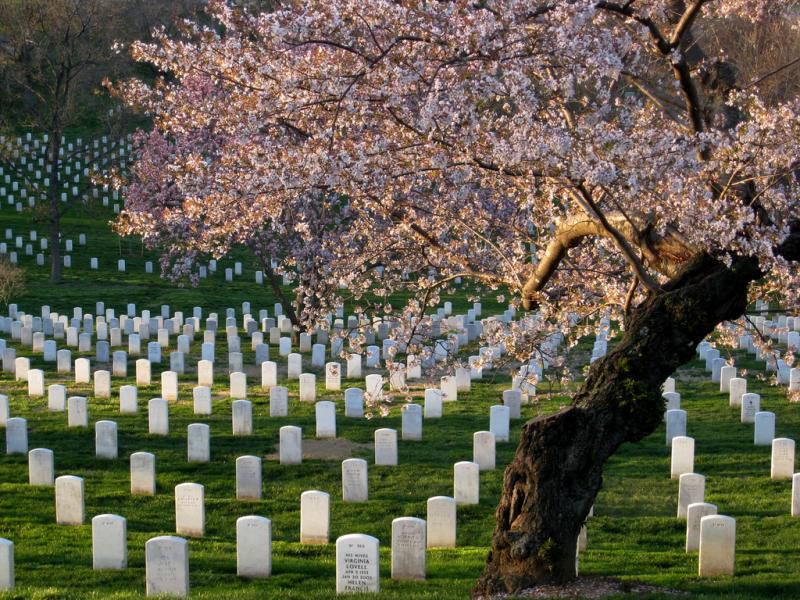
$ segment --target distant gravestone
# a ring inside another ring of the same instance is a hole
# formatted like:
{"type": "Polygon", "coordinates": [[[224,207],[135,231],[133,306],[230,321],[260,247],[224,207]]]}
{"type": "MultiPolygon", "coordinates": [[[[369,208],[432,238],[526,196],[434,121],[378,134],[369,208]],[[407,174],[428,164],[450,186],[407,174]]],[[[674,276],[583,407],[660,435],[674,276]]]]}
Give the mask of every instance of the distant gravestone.
{"type": "Polygon", "coordinates": [[[679,409],[675,410],[670,410],[666,411],[666,445],[671,446],[673,438],[681,436],[686,436],[686,411],[679,409]]]}
{"type": "Polygon", "coordinates": [[[210,387],[203,385],[199,385],[193,388],[193,412],[197,415],[208,415],[212,414],[212,400],[210,387]]]}
{"type": "Polygon", "coordinates": [[[729,406],[732,407],[737,408],[741,406],[741,396],[747,392],[747,379],[735,377],[730,379],[729,384],[729,406]]]}
{"type": "Polygon", "coordinates": [[[175,507],[176,533],[189,536],[202,537],[205,533],[204,485],[195,483],[183,483],[175,486],[175,507]]]}
{"type": "Polygon", "coordinates": [[[342,491],[343,501],[348,502],[367,502],[368,496],[367,461],[357,458],[346,459],[342,463],[342,491]]]}
{"type": "Polygon", "coordinates": [[[125,385],[120,387],[119,393],[120,395],[120,413],[125,414],[134,414],[138,412],[138,387],[131,385],[125,385]]]}
{"type": "Polygon", "coordinates": [[[237,400],[232,403],[232,432],[234,436],[247,436],[252,435],[253,431],[252,403],[247,400],[237,400]]]}
{"type": "Polygon", "coordinates": [[[15,588],[15,574],[14,551],[14,543],[4,538],[0,538],[0,592],[12,590],[15,588]]]}
{"type": "Polygon", "coordinates": [[[767,411],[760,411],[755,414],[754,445],[771,446],[775,435],[775,414],[767,411]]]}
{"type": "Polygon", "coordinates": [[[116,422],[108,420],[102,420],[95,423],[95,435],[96,457],[104,459],[116,459],[118,455],[117,426],[116,422]]]}
{"type": "Polygon", "coordinates": [[[454,498],[443,496],[437,496],[427,499],[427,547],[431,548],[442,547],[451,548],[456,546],[457,510],[457,505],[454,498]]]}
{"type": "Polygon", "coordinates": [[[30,486],[45,486],[49,487],[54,485],[54,455],[52,450],[43,448],[38,448],[31,450],[28,454],[29,478],[30,486]]]}
{"type": "Polygon", "coordinates": [[[760,395],[755,393],[744,393],[741,398],[741,407],[740,422],[747,424],[754,423],[756,413],[760,411],[760,395]]]}
{"type": "Polygon", "coordinates": [[[56,412],[63,412],[67,407],[67,388],[61,384],[55,383],[47,388],[47,409],[56,412]]]}
{"type": "Polygon", "coordinates": [[[800,473],[793,474],[792,481],[791,510],[790,513],[792,517],[800,517],[800,473]]]}
{"type": "Polygon", "coordinates": [[[316,376],[311,373],[304,373],[299,376],[299,398],[300,402],[314,403],[316,400],[316,376]]]}
{"type": "Polygon", "coordinates": [[[454,464],[454,497],[457,503],[466,505],[475,504],[479,504],[479,466],[476,462],[462,461],[454,464]]]}
{"type": "Polygon", "coordinates": [[[149,433],[152,435],[160,435],[165,436],[169,434],[169,404],[167,400],[163,398],[153,398],[148,403],[148,417],[149,433]]]}
{"type": "Polygon", "coordinates": [[[137,452],[130,455],[130,468],[131,494],[150,495],[155,495],[156,491],[156,474],[155,457],[152,453],[144,452],[137,452]]]}
{"type": "Polygon", "coordinates": [[[81,396],[73,396],[68,398],[67,403],[68,427],[88,427],[88,422],[87,399],[81,396]]]}
{"type": "Polygon", "coordinates": [[[178,401],[178,374],[173,371],[164,371],[161,375],[161,390],[162,398],[167,401],[178,401]]]}
{"type": "Polygon", "coordinates": [[[680,475],[679,482],[678,504],[677,515],[678,518],[686,518],[689,504],[700,503],[704,502],[705,496],[705,476],[694,473],[685,473],[680,475]]]}
{"type": "Polygon", "coordinates": [[[678,479],[683,473],[692,473],[694,469],[695,441],[693,438],[685,436],[677,436],[672,439],[671,454],[671,479],[678,479]]]}
{"type": "Polygon", "coordinates": [[[237,566],[237,576],[244,578],[261,578],[270,576],[272,569],[272,531],[270,519],[259,516],[244,516],[236,520],[237,566]]]}
{"type": "Polygon", "coordinates": [[[336,438],[336,424],[335,403],[328,401],[320,401],[315,404],[316,435],[317,439],[336,438]]]}
{"type": "Polygon", "coordinates": [[[300,544],[327,544],[329,540],[330,522],[330,495],[324,492],[315,490],[311,490],[301,493],[300,536],[300,544]]]}
{"type": "Polygon", "coordinates": [[[300,464],[302,461],[302,433],[301,428],[294,426],[285,426],[280,428],[279,433],[280,442],[279,445],[279,459],[280,463],[285,465],[300,464]]]}
{"type": "Polygon", "coordinates": [[[28,440],[27,423],[26,419],[19,417],[7,418],[6,425],[6,454],[27,454],[28,450],[28,440]]]}
{"type": "Polygon", "coordinates": [[[433,388],[429,388],[425,390],[424,401],[424,418],[428,419],[431,418],[442,418],[442,397],[441,390],[433,388]]]}
{"type": "Polygon", "coordinates": [[[146,596],[156,596],[161,595],[183,597],[187,597],[189,593],[189,579],[188,542],[184,539],[173,536],[159,536],[148,540],[145,545],[146,575],[146,596]]]}
{"type": "Polygon", "coordinates": [[[397,438],[397,431],[389,428],[381,428],[374,431],[374,443],[375,465],[380,466],[396,466],[398,463],[397,438]]]}
{"type": "Polygon", "coordinates": [[[359,388],[347,388],[344,395],[345,401],[345,416],[351,418],[362,418],[364,415],[364,392],[359,388]]]}
{"type": "Polygon", "coordinates": [[[795,444],[794,440],[786,438],[775,438],[772,443],[771,466],[771,477],[773,480],[780,479],[791,479],[794,473],[795,453],[795,444]]]}
{"type": "Polygon", "coordinates": [[[424,580],[426,576],[426,522],[422,519],[411,517],[402,517],[392,520],[391,573],[392,580],[424,580]]]}
{"type": "Polygon", "coordinates": [[[288,388],[281,386],[274,386],[270,388],[270,417],[284,417],[288,416],[288,388]]]}
{"type": "Polygon", "coordinates": [[[207,424],[199,423],[194,423],[187,426],[187,458],[188,462],[201,463],[206,463],[210,461],[210,428],[207,424]]]}
{"type": "Polygon", "coordinates": [[[495,470],[495,458],[496,454],[495,443],[495,435],[490,431],[481,431],[473,433],[473,462],[478,464],[479,470],[484,471],[495,470]]]}
{"type": "Polygon", "coordinates": [[[83,525],[85,518],[84,495],[84,480],[79,477],[69,475],[65,475],[55,479],[56,523],[62,525],[83,525]]]}
{"type": "Polygon", "coordinates": [[[241,456],[236,459],[236,498],[239,500],[260,500],[262,496],[262,471],[261,458],[256,456],[241,456]]]}
{"type": "Polygon", "coordinates": [[[402,432],[401,436],[403,441],[418,441],[422,440],[423,417],[423,411],[421,406],[417,404],[404,404],[401,409],[401,420],[402,432]]]}
{"type": "Polygon", "coordinates": [[[338,538],[336,542],[336,594],[359,593],[378,593],[380,589],[379,562],[379,542],[376,538],[363,534],[349,534],[338,538]]]}
{"type": "Polygon", "coordinates": [[[93,570],[119,570],[127,568],[127,524],[126,519],[120,516],[111,514],[104,514],[93,517],[92,522],[92,538],[93,570]]]}
{"type": "Polygon", "coordinates": [[[703,517],[717,514],[717,505],[702,502],[697,503],[688,504],[686,518],[687,518],[686,539],[685,551],[688,553],[699,551],[700,529],[700,522],[703,517]]]}
{"type": "Polygon", "coordinates": [[[494,434],[496,442],[508,442],[510,438],[510,411],[508,406],[495,405],[490,408],[490,431],[494,434]]]}

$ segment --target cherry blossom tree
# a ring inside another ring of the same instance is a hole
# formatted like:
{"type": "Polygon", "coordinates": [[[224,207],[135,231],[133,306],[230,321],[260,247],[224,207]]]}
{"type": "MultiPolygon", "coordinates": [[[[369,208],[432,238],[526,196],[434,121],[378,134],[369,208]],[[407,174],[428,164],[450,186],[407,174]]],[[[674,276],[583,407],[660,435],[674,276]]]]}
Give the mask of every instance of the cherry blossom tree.
{"type": "Polygon", "coordinates": [[[305,302],[298,320],[313,328],[342,300],[342,286],[355,296],[411,291],[408,307],[383,307],[399,314],[400,332],[411,347],[429,323],[422,313],[457,276],[510,294],[522,317],[509,324],[494,322],[484,334],[524,362],[553,351],[553,332],[568,332],[576,317],[612,309],[625,323],[624,335],[608,355],[594,363],[566,409],[525,423],[514,461],[506,469],[492,550],[475,594],[514,590],[545,581],[564,582],[576,576],[576,537],[602,483],[602,466],[620,445],[650,435],[663,419],[662,381],[691,357],[697,344],[723,322],[740,318],[750,298],[766,294],[789,308],[798,308],[800,244],[796,174],[800,128],[798,97],[766,107],[757,86],[741,80],[722,49],[696,33],[730,18],[758,21],[768,11],[786,10],[793,2],[773,0],[553,0],[547,1],[289,0],[267,15],[246,15],[217,0],[208,5],[213,21],[185,22],[179,37],[157,32],[154,43],[134,46],[134,57],[154,65],[167,75],[152,87],[134,81],[120,84],[115,91],[152,116],[156,128],[143,140],[140,180],[131,187],[123,227],[167,246],[176,274],[190,275],[199,255],[225,253],[235,244],[246,244],[296,270],[305,302]]]}

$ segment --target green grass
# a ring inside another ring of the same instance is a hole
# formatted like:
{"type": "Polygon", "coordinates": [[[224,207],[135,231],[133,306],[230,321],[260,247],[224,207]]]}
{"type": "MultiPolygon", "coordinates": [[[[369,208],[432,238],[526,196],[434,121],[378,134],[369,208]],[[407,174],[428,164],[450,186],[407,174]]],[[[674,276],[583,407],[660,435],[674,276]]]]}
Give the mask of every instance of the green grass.
{"type": "MultiPolygon", "coordinates": [[[[331,493],[331,539],[354,531],[374,535],[381,541],[381,598],[466,598],[479,575],[489,548],[504,465],[513,457],[521,422],[514,423],[511,443],[498,445],[498,470],[481,474],[481,504],[458,509],[458,549],[428,551],[428,579],[424,582],[393,583],[389,576],[391,520],[401,516],[425,517],[425,501],[433,495],[452,495],[452,464],[472,457],[472,432],[488,428],[488,412],[508,383],[504,375],[478,384],[446,407],[444,419],[424,421],[424,442],[399,442],[399,467],[375,467],[369,449],[355,452],[369,461],[369,503],[354,504],[341,501],[340,461],[315,460],[285,467],[272,460],[263,461],[263,501],[249,502],[235,500],[234,460],[245,453],[264,457],[276,451],[279,427],[290,423],[302,427],[306,440],[314,436],[313,406],[298,404],[296,384],[290,385],[290,417],[268,418],[268,394],[258,387],[259,377],[251,373],[248,380],[254,407],[254,436],[234,437],[231,433],[224,336],[218,335],[214,414],[203,418],[192,414],[191,390],[201,336],[196,339],[181,382],[181,399],[170,406],[170,436],[160,437],[147,434],[147,399],[160,395],[159,385],[140,386],[138,415],[118,414],[118,388],[134,379],[133,357],[127,380],[114,378],[112,400],[95,399],[89,385],[78,385],[46,369],[46,383],[67,383],[69,395],[89,396],[90,422],[110,418],[119,424],[119,460],[95,459],[93,429],[66,428],[66,414],[47,412],[45,399],[28,399],[25,386],[0,373],[0,391],[9,394],[13,415],[28,418],[30,448],[47,447],[55,452],[56,475],[71,474],[85,477],[87,524],[94,515],[113,512],[128,519],[129,569],[117,572],[94,572],[91,568],[91,527],[56,526],[53,489],[27,486],[27,457],[0,454],[0,535],[16,543],[17,590],[0,598],[138,598],[144,595],[144,543],[151,537],[174,532],[173,487],[190,480],[206,487],[207,535],[190,541],[190,576],[193,598],[331,598],[335,592],[334,546],[299,545],[299,497],[303,490],[318,489],[331,493]],[[273,577],[244,582],[235,575],[235,520],[250,513],[265,516],[273,521],[273,577]],[[129,454],[142,449],[157,454],[157,496],[143,497],[129,495],[129,454]],[[201,465],[186,463],[186,426],[196,421],[210,424],[212,463],[201,465]]],[[[678,385],[688,417],[688,434],[696,439],[695,470],[707,476],[706,499],[737,520],[737,574],[732,578],[698,579],[696,556],[683,553],[684,523],[676,520],[677,482],[669,479],[669,458],[663,427],[640,443],[626,445],[609,461],[589,532],[589,548],[581,557],[582,574],[621,577],[680,590],[705,599],[800,598],[800,519],[789,518],[790,482],[769,480],[769,449],[752,445],[752,426],[744,426],[696,361],[680,371],[678,385]]],[[[245,277],[226,285],[222,273],[233,262],[221,263],[217,274],[196,288],[180,288],[144,272],[144,260],[155,260],[135,242],[121,242],[106,228],[102,217],[66,219],[65,236],[75,239],[74,266],[57,287],[48,282],[46,268],[34,266],[33,257],[20,257],[28,273],[28,291],[16,300],[21,309],[36,314],[42,303],[69,315],[74,305],[93,312],[97,299],[122,312],[129,301],[157,313],[162,303],[189,314],[194,305],[204,306],[204,315],[251,300],[254,312],[275,302],[267,287],[253,283],[254,264],[245,260],[245,277]],[[116,260],[121,256],[129,262],[127,274],[116,273],[116,260]],[[91,250],[76,246],[79,232],[88,234],[91,250]],[[89,256],[100,257],[101,271],[89,271],[89,256]]],[[[337,402],[338,437],[368,444],[376,427],[400,427],[399,406],[386,418],[355,420],[343,418],[343,392],[326,392],[319,376],[318,398],[337,402]]],[[[749,387],[762,395],[762,409],[777,413],[777,436],[800,438],[800,408],[750,376],[749,387]]],[[[556,410],[566,399],[555,397],[523,408],[525,419],[556,410]]],[[[0,230],[11,226],[17,234],[30,230],[30,218],[2,211],[0,230]]],[[[253,364],[253,352],[243,338],[244,364],[253,364]]],[[[458,311],[470,305],[462,293],[452,298],[458,311]]],[[[485,315],[500,308],[484,297],[485,315]]],[[[751,360],[742,362],[752,374],[758,368],[751,360]]],[[[153,381],[157,383],[163,366],[153,368],[153,381]]],[[[43,366],[41,356],[33,356],[32,367],[43,366]]],[[[343,381],[342,388],[362,382],[343,381]]]]}

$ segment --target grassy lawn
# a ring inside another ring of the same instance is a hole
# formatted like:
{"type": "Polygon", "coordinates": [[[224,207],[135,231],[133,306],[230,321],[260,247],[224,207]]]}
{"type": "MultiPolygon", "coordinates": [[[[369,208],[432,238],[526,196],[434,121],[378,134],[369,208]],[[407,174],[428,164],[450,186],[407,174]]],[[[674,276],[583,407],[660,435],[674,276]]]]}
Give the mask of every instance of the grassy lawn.
{"type": "MultiPolygon", "coordinates": [[[[509,387],[507,375],[490,376],[444,408],[444,419],[424,421],[423,442],[399,442],[399,467],[375,467],[368,447],[353,454],[369,461],[369,503],[357,504],[341,502],[340,460],[309,460],[298,466],[282,466],[264,457],[277,451],[278,428],[288,424],[301,426],[305,439],[314,438],[314,407],[297,402],[297,384],[291,384],[289,418],[269,418],[268,396],[254,370],[248,376],[250,399],[254,404],[254,436],[232,436],[224,335],[218,334],[213,416],[193,416],[191,395],[201,335],[196,338],[181,381],[181,399],[170,406],[170,436],[150,436],[147,431],[147,400],[160,395],[159,374],[169,363],[153,367],[153,385],[139,387],[139,414],[122,416],[118,409],[118,387],[135,382],[132,356],[127,379],[114,378],[112,399],[94,399],[91,387],[56,374],[52,362],[46,369],[46,384],[66,383],[69,394],[89,397],[90,429],[66,428],[66,414],[48,412],[46,399],[28,399],[24,384],[0,373],[0,392],[9,395],[12,415],[28,418],[29,448],[46,447],[55,452],[56,475],[72,474],[85,478],[87,525],[76,527],[56,526],[53,489],[27,486],[27,456],[0,454],[0,535],[16,543],[17,589],[0,598],[136,598],[144,596],[144,543],[149,538],[174,532],[173,486],[190,481],[205,485],[207,536],[190,540],[190,576],[193,598],[329,598],[335,594],[335,547],[299,545],[300,492],[316,488],[331,494],[331,538],[359,531],[381,540],[381,598],[465,598],[479,575],[489,547],[504,465],[512,458],[522,421],[513,422],[511,443],[497,444],[498,470],[481,473],[481,505],[458,508],[458,549],[429,551],[427,581],[396,583],[389,578],[391,520],[403,516],[425,517],[427,497],[452,494],[453,463],[472,458],[472,432],[488,429],[490,405],[499,403],[502,390],[509,387]],[[273,522],[273,577],[246,582],[236,577],[235,520],[250,513],[268,517],[273,522]],[[122,514],[128,521],[129,569],[95,573],[91,568],[91,517],[104,513],[122,514]],[[247,453],[263,457],[263,501],[249,502],[235,500],[235,458],[247,453]],[[143,450],[156,454],[158,495],[146,498],[129,494],[129,454],[143,450]],[[210,424],[212,463],[199,465],[186,462],[186,427],[195,421],[210,424]],[[94,458],[94,421],[113,419],[119,426],[119,459],[106,461],[94,458]]],[[[752,426],[743,424],[697,360],[679,371],[677,388],[688,414],[688,434],[696,439],[695,471],[706,475],[706,500],[737,520],[737,574],[734,578],[698,579],[697,557],[683,552],[685,524],[675,518],[678,484],[669,478],[669,455],[662,428],[640,443],[626,446],[607,464],[604,486],[588,526],[589,548],[581,557],[582,574],[612,576],[665,586],[708,599],[800,598],[800,519],[789,518],[790,482],[769,480],[770,448],[753,446],[752,426]]],[[[158,314],[161,303],[190,314],[193,306],[203,306],[205,315],[250,301],[254,312],[275,302],[267,287],[254,284],[254,266],[243,256],[245,276],[225,285],[223,272],[233,261],[221,262],[217,274],[196,288],[180,288],[144,272],[144,260],[156,260],[133,241],[121,242],[104,224],[108,216],[66,219],[63,233],[76,241],[72,267],[58,286],[49,284],[47,267],[36,267],[33,257],[20,257],[29,274],[27,291],[15,300],[21,309],[37,315],[42,304],[69,315],[74,305],[93,312],[96,300],[123,313],[128,302],[158,314]],[[88,270],[91,255],[100,258],[101,271],[88,270]],[[126,258],[128,273],[116,272],[116,260],[126,258]],[[89,248],[77,246],[78,233],[87,233],[89,248]]],[[[343,417],[343,392],[327,392],[319,372],[317,397],[337,402],[338,437],[369,444],[377,427],[401,428],[399,405],[385,418],[354,420],[343,417]]],[[[776,412],[776,436],[800,438],[800,405],[789,405],[781,393],[750,376],[747,390],[762,394],[762,409],[776,412]]],[[[567,399],[556,396],[522,408],[524,419],[556,410],[567,399]]],[[[0,230],[30,231],[30,218],[2,209],[0,230]]],[[[41,357],[12,344],[20,355],[32,355],[32,368],[44,366],[41,357]]],[[[452,297],[456,311],[471,306],[463,293],[452,297]]],[[[252,365],[255,357],[242,333],[245,365],[252,365]]],[[[496,302],[484,297],[484,315],[500,310],[496,302]]],[[[750,374],[763,367],[742,359],[750,374]]],[[[361,381],[343,381],[342,388],[363,385],[361,381]]],[[[270,357],[286,368],[273,346],[270,357]]]]}

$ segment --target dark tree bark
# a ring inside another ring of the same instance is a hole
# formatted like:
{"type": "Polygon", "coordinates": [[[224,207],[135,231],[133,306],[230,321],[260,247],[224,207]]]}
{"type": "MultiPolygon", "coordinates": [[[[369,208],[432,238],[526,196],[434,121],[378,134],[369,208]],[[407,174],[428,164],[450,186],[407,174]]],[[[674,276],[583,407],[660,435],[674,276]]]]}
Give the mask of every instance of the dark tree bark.
{"type": "Polygon", "coordinates": [[[594,363],[585,382],[569,407],[555,414],[535,419],[525,424],[515,457],[505,472],[502,497],[496,512],[497,524],[487,565],[473,593],[477,596],[517,590],[543,583],[562,583],[576,577],[576,545],[578,534],[601,486],[603,465],[622,443],[638,441],[653,432],[663,420],[664,404],[659,386],[676,368],[690,360],[698,343],[722,321],[737,318],[746,310],[748,284],[762,276],[755,259],[739,259],[729,268],[704,254],[685,267],[665,288],[665,292],[649,298],[633,311],[624,338],[608,355],[594,363]]]}
{"type": "Polygon", "coordinates": [[[51,168],[50,176],[50,184],[47,190],[49,233],[49,247],[51,255],[51,280],[55,283],[60,282],[62,274],[62,259],[60,249],[60,233],[61,211],[59,204],[59,194],[61,190],[60,169],[61,127],[52,127],[49,132],[50,142],[48,161],[51,168]]]}

